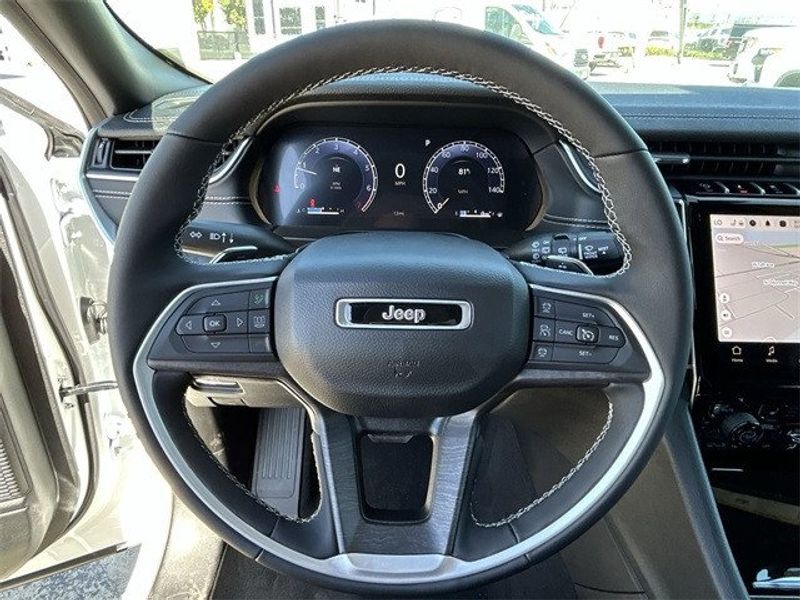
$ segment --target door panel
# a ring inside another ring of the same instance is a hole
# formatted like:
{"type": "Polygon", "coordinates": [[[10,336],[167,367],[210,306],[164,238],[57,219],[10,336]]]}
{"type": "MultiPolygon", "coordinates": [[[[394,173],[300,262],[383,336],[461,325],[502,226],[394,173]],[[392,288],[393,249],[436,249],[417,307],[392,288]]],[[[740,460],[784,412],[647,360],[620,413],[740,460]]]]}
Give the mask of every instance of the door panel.
{"type": "Polygon", "coordinates": [[[0,315],[0,578],[12,573],[36,553],[45,538],[56,511],[58,500],[56,476],[50,462],[45,445],[32,410],[30,401],[17,365],[4,319],[0,315]]]}

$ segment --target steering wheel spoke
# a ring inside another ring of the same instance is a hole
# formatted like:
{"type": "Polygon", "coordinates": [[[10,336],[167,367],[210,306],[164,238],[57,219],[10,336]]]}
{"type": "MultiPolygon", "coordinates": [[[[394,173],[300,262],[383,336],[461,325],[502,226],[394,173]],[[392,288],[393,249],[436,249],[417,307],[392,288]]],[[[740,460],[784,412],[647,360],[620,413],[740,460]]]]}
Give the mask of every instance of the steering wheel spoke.
{"type": "Polygon", "coordinates": [[[451,554],[457,527],[462,511],[479,415],[476,411],[448,417],[408,419],[364,418],[348,416],[318,405],[310,412],[323,501],[332,513],[339,553],[327,562],[326,568],[343,577],[359,572],[360,576],[376,581],[403,581],[442,574],[459,562],[451,554]]]}

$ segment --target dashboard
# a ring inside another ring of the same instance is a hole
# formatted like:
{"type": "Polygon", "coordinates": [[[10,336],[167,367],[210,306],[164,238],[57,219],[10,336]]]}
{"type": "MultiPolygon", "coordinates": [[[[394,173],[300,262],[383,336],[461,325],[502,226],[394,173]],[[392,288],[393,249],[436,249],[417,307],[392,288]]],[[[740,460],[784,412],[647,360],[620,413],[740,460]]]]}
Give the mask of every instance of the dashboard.
{"type": "Polygon", "coordinates": [[[470,234],[489,229],[523,231],[531,225],[540,208],[535,163],[524,141],[510,132],[488,128],[368,127],[344,124],[340,126],[299,126],[286,131],[269,147],[258,179],[256,204],[265,221],[278,227],[301,227],[337,229],[406,229],[441,230],[470,234]]]}
{"type": "MultiPolygon", "coordinates": [[[[584,163],[536,120],[474,87],[411,75],[398,78],[365,78],[336,85],[285,109],[248,138],[213,177],[201,212],[182,237],[183,248],[204,260],[246,257],[255,249],[266,255],[291,251],[316,238],[352,231],[398,229],[452,232],[484,241],[513,257],[560,269],[552,258],[576,260],[597,274],[616,270],[621,256],[584,163]]],[[[720,513],[746,584],[769,562],[793,568],[798,530],[762,516],[731,514],[748,496],[797,505],[800,437],[800,326],[800,151],[795,132],[800,121],[794,96],[775,90],[693,88],[692,93],[611,88],[604,95],[645,140],[664,175],[686,229],[696,284],[695,351],[686,378],[692,389],[692,418],[709,479],[720,494],[720,513]],[[773,527],[769,549],[759,546],[758,531],[773,527]],[[771,108],[754,114],[766,97],[771,108]]],[[[147,118],[173,110],[175,103],[167,99],[131,113],[132,121],[117,116],[99,127],[84,159],[84,182],[97,217],[112,238],[139,170],[125,166],[139,148],[142,164],[160,136],[147,118]]]]}

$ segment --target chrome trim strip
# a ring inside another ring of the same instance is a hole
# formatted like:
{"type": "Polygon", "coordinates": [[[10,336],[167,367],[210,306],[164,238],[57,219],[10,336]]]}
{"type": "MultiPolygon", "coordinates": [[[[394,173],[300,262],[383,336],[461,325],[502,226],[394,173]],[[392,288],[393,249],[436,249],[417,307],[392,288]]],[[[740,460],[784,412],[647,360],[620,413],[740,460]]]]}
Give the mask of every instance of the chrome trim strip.
{"type": "Polygon", "coordinates": [[[652,159],[656,164],[671,165],[679,165],[683,166],[688,165],[691,161],[691,155],[684,153],[668,153],[670,152],[654,153],[651,152],[652,159]]]}
{"type": "Polygon", "coordinates": [[[251,136],[243,139],[234,151],[212,174],[209,179],[208,184],[213,185],[227,178],[230,174],[238,165],[244,155],[249,148],[253,141],[253,137],[251,136]]]}
{"type": "Polygon", "coordinates": [[[249,253],[258,252],[258,247],[251,245],[245,245],[241,246],[232,246],[221,251],[216,254],[210,259],[209,264],[216,264],[222,262],[226,256],[236,253],[249,253]]]}
{"type": "Polygon", "coordinates": [[[86,178],[90,179],[131,182],[134,183],[138,180],[138,176],[131,174],[122,174],[102,173],[94,171],[87,171],[84,173],[86,178]]]}
{"type": "MultiPolygon", "coordinates": [[[[572,272],[579,272],[584,274],[593,275],[593,273],[586,263],[583,262],[582,255],[581,246],[578,244],[579,258],[559,255],[548,255],[544,260],[545,266],[555,269],[560,269],[559,265],[573,265],[577,270],[572,272]]],[[[565,271],[569,269],[561,269],[565,271]]]]}
{"type": "MultiPolygon", "coordinates": [[[[345,553],[325,559],[310,557],[280,544],[245,522],[232,508],[221,502],[189,466],[172,440],[165,424],[160,418],[152,391],[154,372],[147,364],[147,356],[161,328],[178,305],[189,295],[204,289],[232,286],[229,281],[192,286],[179,294],[164,310],[146,335],[133,361],[133,377],[145,415],[168,460],[201,502],[229,527],[263,550],[293,564],[325,575],[381,585],[422,584],[437,581],[445,581],[476,574],[508,563],[545,544],[576,522],[607,493],[620,478],[639,450],[660,406],[665,388],[665,377],[660,363],[644,332],[627,310],[615,301],[596,295],[529,284],[532,291],[551,293],[598,302],[614,312],[638,342],[651,370],[650,378],[642,383],[643,400],[641,413],[625,443],[608,469],[579,501],[558,518],[533,535],[491,556],[473,561],[466,561],[447,555],[369,555],[345,553]]],[[[274,281],[275,277],[236,282],[242,285],[262,284],[274,281]]]]}
{"type": "MultiPolygon", "coordinates": [[[[692,408],[699,388],[699,377],[696,356],[696,347],[694,331],[692,331],[690,354],[691,377],[692,379],[690,391],[689,404],[692,408]]],[[[674,203],[678,205],[679,217],[681,222],[684,239],[687,249],[691,255],[691,250],[688,229],[686,203],[683,198],[677,198],[674,203]]]]}
{"type": "Polygon", "coordinates": [[[427,330],[431,331],[440,330],[463,330],[469,328],[473,321],[473,309],[471,303],[465,301],[440,299],[408,299],[386,298],[344,298],[338,300],[335,305],[335,321],[338,326],[343,328],[376,329],[427,330]],[[352,305],[357,303],[382,304],[430,304],[456,306],[461,307],[461,319],[456,325],[394,324],[374,324],[356,323],[352,321],[351,312],[352,305]]]}
{"type": "Polygon", "coordinates": [[[559,140],[559,144],[567,158],[572,169],[584,184],[594,192],[598,194],[602,193],[596,182],[591,179],[587,174],[584,168],[575,156],[572,146],[563,140],[559,140]]]}

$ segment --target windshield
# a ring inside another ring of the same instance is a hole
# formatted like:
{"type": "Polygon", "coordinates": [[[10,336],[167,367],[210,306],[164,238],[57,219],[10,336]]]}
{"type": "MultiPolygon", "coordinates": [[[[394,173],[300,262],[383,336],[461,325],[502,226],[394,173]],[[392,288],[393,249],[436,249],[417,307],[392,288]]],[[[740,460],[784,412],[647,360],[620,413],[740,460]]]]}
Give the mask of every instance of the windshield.
{"type": "Polygon", "coordinates": [[[528,4],[514,4],[514,8],[522,14],[529,25],[537,32],[547,35],[554,35],[559,34],[559,31],[555,28],[544,18],[543,14],[528,4]]]}
{"type": "Polygon", "coordinates": [[[455,23],[507,37],[556,62],[587,81],[726,86],[800,87],[800,58],[796,40],[800,39],[800,8],[796,0],[618,0],[539,0],[535,2],[428,0],[107,0],[108,5],[125,24],[155,49],[209,80],[214,82],[253,56],[292,38],[343,23],[380,19],[409,18],[455,23]],[[749,31],[780,30],[781,35],[765,36],[764,48],[755,48],[762,36],[747,45],[749,31]]]}

